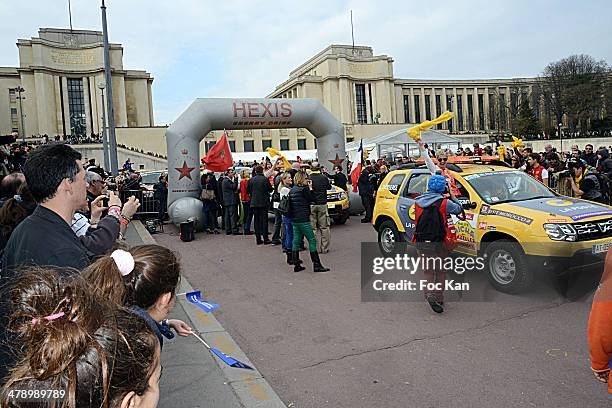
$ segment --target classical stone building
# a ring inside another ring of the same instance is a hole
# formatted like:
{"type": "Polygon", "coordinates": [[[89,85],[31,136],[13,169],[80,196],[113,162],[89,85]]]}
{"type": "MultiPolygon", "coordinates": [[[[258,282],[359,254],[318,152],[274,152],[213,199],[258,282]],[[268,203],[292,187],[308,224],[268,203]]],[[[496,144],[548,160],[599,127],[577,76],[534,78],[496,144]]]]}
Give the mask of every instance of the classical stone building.
{"type": "MultiPolygon", "coordinates": [[[[0,135],[15,132],[22,134],[22,113],[26,135],[61,135],[101,133],[102,123],[101,90],[98,86],[104,82],[104,53],[102,33],[97,31],[41,28],[36,38],[18,40],[19,68],[0,67],[0,135]],[[19,99],[18,86],[25,90],[19,99]]],[[[125,70],[123,66],[123,45],[110,43],[110,51],[115,122],[117,127],[149,127],[154,125],[151,88],[153,80],[150,74],[144,71],[125,70]]]]}
{"type": "MultiPolygon", "coordinates": [[[[393,131],[437,116],[446,110],[454,111],[454,119],[436,128],[454,133],[478,133],[504,131],[509,130],[511,117],[518,112],[518,107],[522,98],[531,98],[530,103],[539,116],[543,115],[542,104],[537,95],[534,78],[451,80],[401,79],[394,76],[393,66],[394,60],[388,55],[374,55],[372,47],[358,46],[331,45],[305,62],[290,73],[288,79],[276,87],[267,97],[274,98],[317,98],[344,124],[347,141],[359,140],[393,131]]],[[[243,132],[235,131],[229,139],[234,151],[261,151],[270,146],[283,150],[312,149],[316,144],[313,136],[305,129],[290,129],[286,130],[256,130],[243,132]]],[[[206,137],[206,149],[220,137],[220,131],[206,137]]]]}

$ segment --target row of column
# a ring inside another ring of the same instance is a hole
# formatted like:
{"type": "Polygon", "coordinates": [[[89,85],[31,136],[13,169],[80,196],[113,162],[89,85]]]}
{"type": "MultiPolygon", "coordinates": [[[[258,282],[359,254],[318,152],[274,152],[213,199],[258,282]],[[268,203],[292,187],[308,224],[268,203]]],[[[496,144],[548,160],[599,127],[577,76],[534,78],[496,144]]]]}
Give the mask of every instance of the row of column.
{"type": "MultiPolygon", "coordinates": [[[[485,87],[483,92],[479,93],[477,87],[471,88],[445,88],[441,88],[441,92],[437,93],[434,88],[428,88],[422,87],[418,88],[410,87],[402,93],[409,96],[409,103],[408,103],[410,123],[416,123],[426,120],[426,101],[425,95],[429,95],[430,112],[431,119],[442,113],[436,110],[436,95],[441,96],[441,111],[449,110],[455,114],[452,123],[448,122],[442,125],[442,129],[448,129],[452,126],[453,131],[464,131],[469,130],[468,94],[472,96],[472,104],[473,110],[472,115],[473,125],[473,130],[478,131],[482,131],[491,130],[490,125],[490,106],[493,101],[490,101],[490,95],[497,97],[503,93],[506,106],[510,101],[511,90],[510,87],[497,87],[493,88],[485,87]],[[458,96],[461,96],[461,101],[462,129],[459,129],[459,109],[457,108],[458,96]],[[415,96],[419,95],[419,108],[420,118],[416,118],[415,96]],[[482,111],[484,126],[481,126],[480,119],[480,113],[482,111]],[[480,106],[479,95],[483,96],[483,107],[480,106]],[[448,96],[452,96],[451,105],[448,104],[448,96]],[[472,89],[472,94],[468,93],[468,89],[472,89]],[[450,94],[446,91],[450,89],[453,91],[450,94]],[[425,92],[429,89],[429,94],[425,92]]],[[[509,110],[504,106],[497,104],[496,108],[503,107],[506,111],[502,118],[505,118],[504,128],[508,129],[509,110]]]]}

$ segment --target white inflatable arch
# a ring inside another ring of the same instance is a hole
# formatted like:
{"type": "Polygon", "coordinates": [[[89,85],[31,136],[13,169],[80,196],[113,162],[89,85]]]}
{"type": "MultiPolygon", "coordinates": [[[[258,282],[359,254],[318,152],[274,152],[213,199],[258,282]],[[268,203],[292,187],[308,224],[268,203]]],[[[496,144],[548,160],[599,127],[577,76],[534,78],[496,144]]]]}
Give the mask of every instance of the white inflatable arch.
{"type": "Polygon", "coordinates": [[[202,219],[202,204],[199,199],[200,185],[200,161],[199,142],[212,130],[295,128],[307,128],[317,139],[317,151],[319,163],[329,168],[336,164],[341,164],[345,171],[347,166],[345,148],[344,127],[317,99],[242,99],[220,98],[200,98],[195,100],[166,131],[169,183],[168,212],[173,223],[177,224],[192,218],[202,219]]]}

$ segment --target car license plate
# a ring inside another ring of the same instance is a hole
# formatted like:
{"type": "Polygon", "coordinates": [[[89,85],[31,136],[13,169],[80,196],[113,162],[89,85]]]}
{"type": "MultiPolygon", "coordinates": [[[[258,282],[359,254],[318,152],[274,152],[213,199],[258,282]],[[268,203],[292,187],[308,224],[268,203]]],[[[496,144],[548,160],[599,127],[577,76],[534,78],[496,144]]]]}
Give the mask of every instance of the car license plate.
{"type": "Polygon", "coordinates": [[[610,242],[606,243],[594,244],[592,247],[592,253],[595,254],[606,252],[608,251],[608,249],[612,247],[612,242],[610,242]]]}
{"type": "Polygon", "coordinates": [[[333,204],[328,204],[328,209],[334,209],[335,207],[335,205],[333,204]]]}

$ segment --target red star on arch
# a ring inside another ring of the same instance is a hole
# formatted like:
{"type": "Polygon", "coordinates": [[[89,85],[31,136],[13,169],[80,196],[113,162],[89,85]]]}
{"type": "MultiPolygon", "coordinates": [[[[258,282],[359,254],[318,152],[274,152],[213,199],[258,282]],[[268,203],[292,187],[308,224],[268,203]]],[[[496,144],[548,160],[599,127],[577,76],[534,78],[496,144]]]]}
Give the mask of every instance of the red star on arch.
{"type": "Polygon", "coordinates": [[[195,169],[193,168],[189,168],[186,163],[186,161],[184,161],[183,166],[182,168],[175,168],[175,170],[179,171],[180,174],[179,179],[180,180],[185,177],[187,177],[191,180],[193,180],[190,173],[195,169]]]}
{"type": "Polygon", "coordinates": [[[341,166],[341,165],[344,160],[345,159],[340,159],[338,153],[336,153],[336,156],[334,160],[327,160],[329,161],[335,166],[341,166]]]}

